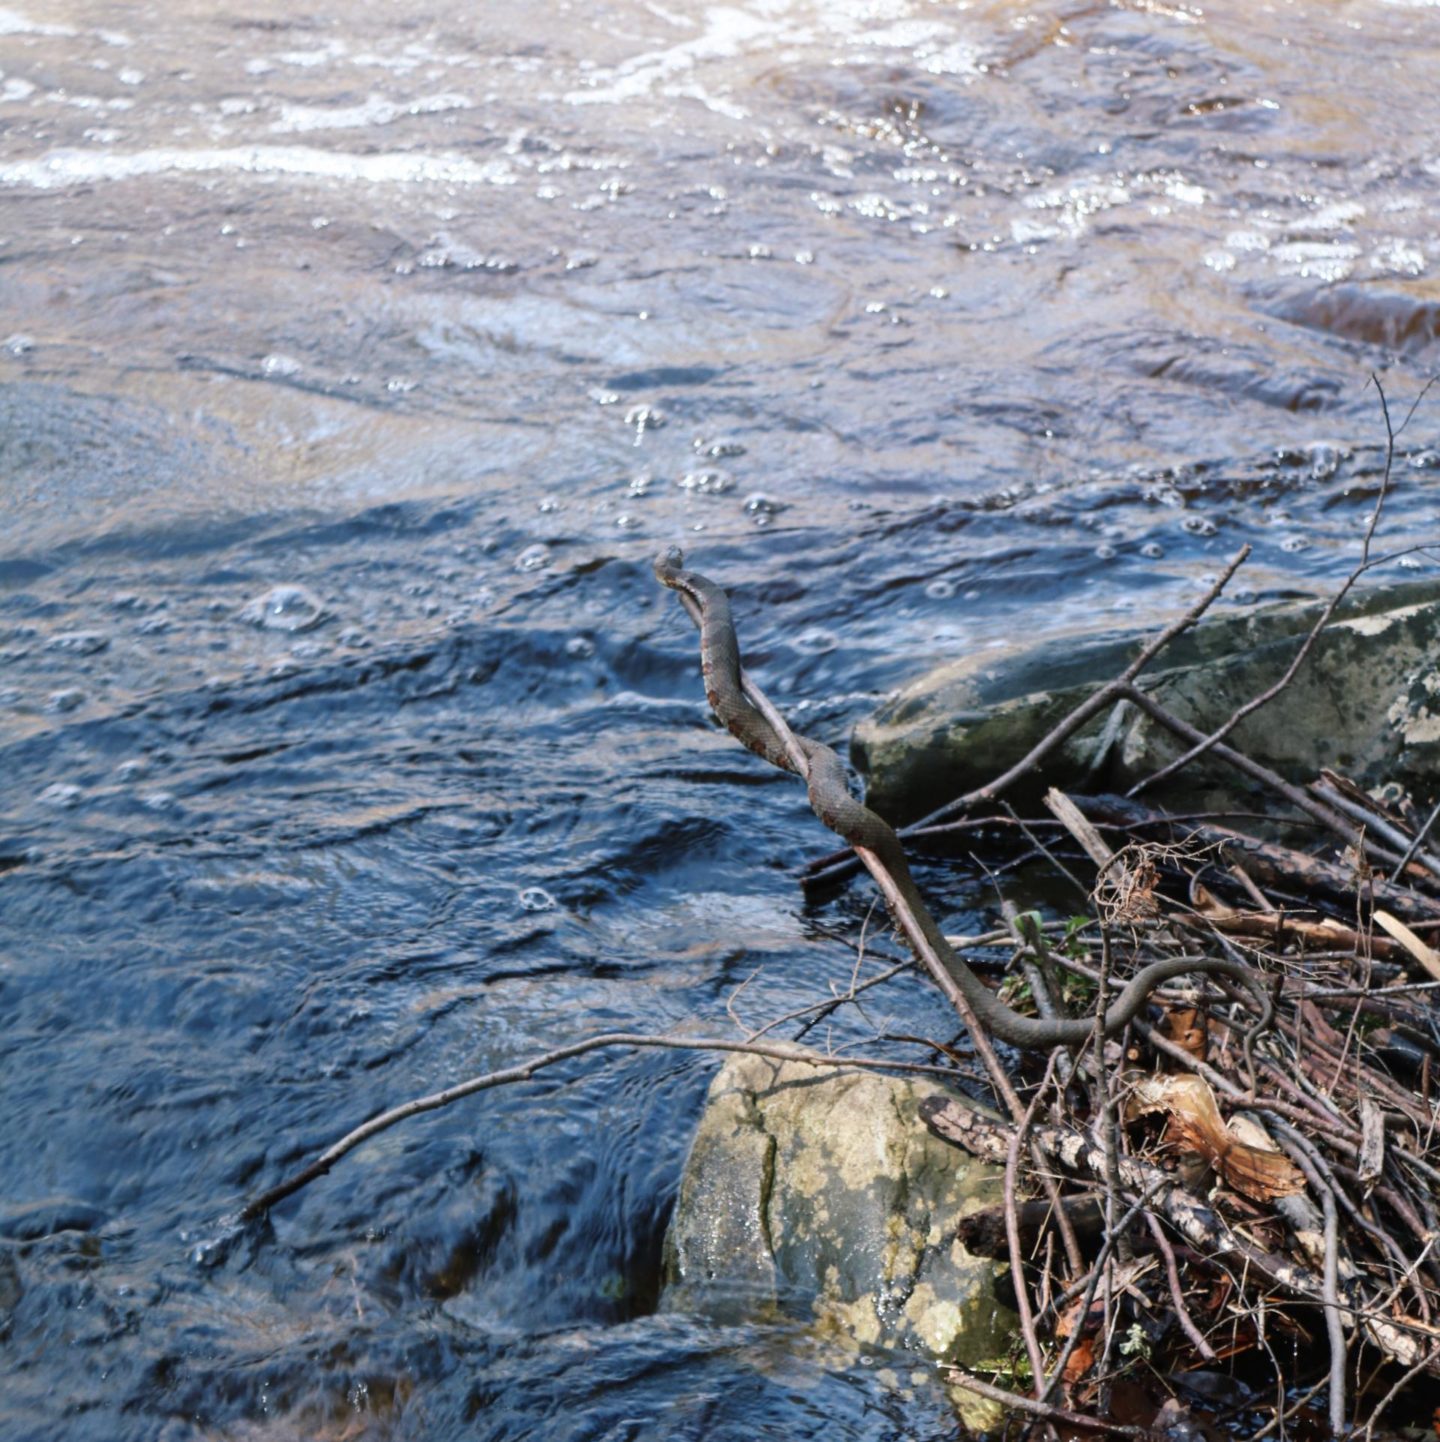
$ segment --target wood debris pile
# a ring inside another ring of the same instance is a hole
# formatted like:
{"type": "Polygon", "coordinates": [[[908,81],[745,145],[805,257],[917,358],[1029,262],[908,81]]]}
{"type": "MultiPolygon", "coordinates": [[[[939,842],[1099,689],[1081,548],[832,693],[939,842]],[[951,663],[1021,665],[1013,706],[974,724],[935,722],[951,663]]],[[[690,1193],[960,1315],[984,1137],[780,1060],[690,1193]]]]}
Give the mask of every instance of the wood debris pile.
{"type": "MultiPolygon", "coordinates": [[[[1244,1375],[1252,1388],[1231,1398],[1252,1424],[1267,1417],[1276,1436],[1305,1419],[1338,1434],[1374,1422],[1409,1387],[1409,1406],[1440,1373],[1440,1156],[1434,1076],[1440,1057],[1434,996],[1440,977],[1440,872],[1412,814],[1380,816],[1409,856],[1387,876],[1362,852],[1324,857],[1221,827],[1213,817],[1182,819],[1114,797],[1050,794],[1045,798],[1055,822],[1028,822],[1025,830],[1069,871],[1089,860],[1094,878],[1089,918],[1043,922],[1037,913],[1011,914],[1011,935],[991,942],[1019,963],[1031,996],[1092,1007],[1101,987],[1160,956],[1222,954],[1252,967],[1273,1000],[1273,1015],[1262,1023],[1254,995],[1226,979],[1184,978],[1157,993],[1148,1018],[1096,1050],[1034,1059],[1024,1113],[1009,1127],[938,1100],[926,1120],[943,1137],[1018,1174],[1016,1187],[1041,1199],[967,1220],[960,1237],[973,1249],[1016,1262],[1036,1395],[1060,1419],[1059,1396],[1096,1418],[1116,1415],[1111,1383],[1140,1357],[1185,1390],[1185,1376],[1244,1375]]],[[[1357,811],[1378,805],[1354,796],[1357,811]]]]}

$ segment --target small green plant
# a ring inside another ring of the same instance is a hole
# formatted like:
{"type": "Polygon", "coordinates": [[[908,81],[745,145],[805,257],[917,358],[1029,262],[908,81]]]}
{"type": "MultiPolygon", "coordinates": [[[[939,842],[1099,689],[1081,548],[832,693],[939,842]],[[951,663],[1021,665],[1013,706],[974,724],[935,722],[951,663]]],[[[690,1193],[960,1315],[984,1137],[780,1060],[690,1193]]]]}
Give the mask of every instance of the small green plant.
{"type": "Polygon", "coordinates": [[[969,1370],[981,1374],[988,1373],[996,1385],[1003,1386],[1012,1391],[1027,1390],[1033,1381],[1033,1373],[1029,1360],[1018,1340],[1009,1355],[981,1360],[970,1365],[969,1370]]]}
{"type": "Polygon", "coordinates": [[[1082,915],[1076,915],[1068,918],[1060,950],[1067,956],[1076,961],[1089,960],[1089,948],[1081,938],[1080,933],[1091,924],[1092,918],[1082,915]]]}
{"type": "Polygon", "coordinates": [[[1149,1362],[1151,1354],[1151,1344],[1140,1322],[1134,1322],[1120,1344],[1119,1349],[1122,1355],[1149,1362]]]}

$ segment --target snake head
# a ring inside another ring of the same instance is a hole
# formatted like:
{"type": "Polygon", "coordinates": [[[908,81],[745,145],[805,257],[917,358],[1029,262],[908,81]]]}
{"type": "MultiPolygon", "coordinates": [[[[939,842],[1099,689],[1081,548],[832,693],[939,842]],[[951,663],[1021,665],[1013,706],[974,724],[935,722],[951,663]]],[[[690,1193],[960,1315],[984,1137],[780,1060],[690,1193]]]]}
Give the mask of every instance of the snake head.
{"type": "Polygon", "coordinates": [[[671,547],[655,558],[654,571],[658,579],[667,586],[671,585],[673,577],[684,567],[684,553],[679,547],[671,547]]]}

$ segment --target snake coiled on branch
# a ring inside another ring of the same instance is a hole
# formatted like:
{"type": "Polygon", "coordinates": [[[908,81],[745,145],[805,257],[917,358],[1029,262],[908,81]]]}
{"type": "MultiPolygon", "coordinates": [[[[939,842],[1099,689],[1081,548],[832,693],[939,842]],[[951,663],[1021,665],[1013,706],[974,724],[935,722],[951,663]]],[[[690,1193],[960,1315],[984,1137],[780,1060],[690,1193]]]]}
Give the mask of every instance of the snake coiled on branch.
{"type": "MultiPolygon", "coordinates": [[[[1094,1036],[1095,1023],[1089,1018],[1048,1019],[1025,1016],[1002,1002],[954,951],[933,918],[911,875],[899,836],[885,820],[850,794],[843,762],[829,746],[795,734],[799,755],[793,753],[768,719],[745,695],[739,646],[727,593],[707,578],[684,567],[683,553],[673,548],[655,559],[654,568],[659,582],[689,598],[701,633],[700,652],[707,698],[716,715],[736,739],[772,765],[801,776],[806,783],[811,806],[821,821],[851,845],[872,852],[888,872],[930,946],[989,1035],[1020,1049],[1037,1049],[1080,1044],[1094,1036]]],[[[1131,979],[1102,1016],[1102,1031],[1107,1038],[1121,1031],[1142,1011],[1156,986],[1185,973],[1227,974],[1256,989],[1249,969],[1228,960],[1211,957],[1179,957],[1152,962],[1131,979]]],[[[1270,1010],[1268,998],[1260,991],[1265,1024],[1270,1010]]]]}

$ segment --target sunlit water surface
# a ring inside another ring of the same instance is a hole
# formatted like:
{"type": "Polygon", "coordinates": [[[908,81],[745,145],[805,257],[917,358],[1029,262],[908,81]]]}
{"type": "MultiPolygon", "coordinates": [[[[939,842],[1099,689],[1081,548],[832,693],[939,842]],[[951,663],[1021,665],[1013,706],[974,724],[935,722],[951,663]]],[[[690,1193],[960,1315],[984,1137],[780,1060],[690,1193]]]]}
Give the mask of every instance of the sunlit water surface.
{"type": "MultiPolygon", "coordinates": [[[[864,891],[806,910],[789,869],[825,846],[801,794],[707,722],[691,632],[648,566],[671,543],[734,589],[751,665],[808,730],[836,742],[875,699],[937,659],[1070,628],[1145,625],[1189,602],[1243,542],[1255,549],[1225,606],[1316,592],[1350,567],[1377,491],[1386,429],[1369,375],[1379,372],[1399,423],[1439,353],[1440,9],[1423,3],[938,5],[917,0],[503,5],[30,1],[0,11],[0,1076],[0,1434],[18,1439],[487,1438],[949,1438],[946,1400],[913,1361],[843,1355],[792,1323],[729,1329],[655,1310],[660,1241],[711,1060],[689,1054],[596,1055],[387,1134],[238,1239],[222,1223],[242,1200],[381,1107],[602,1029],[719,1033],[766,1020],[849,978],[864,891]]],[[[1434,405],[1405,432],[1381,544],[1406,545],[1435,522],[1434,405]]],[[[867,1018],[837,1015],[823,1041],[952,1029],[920,985],[900,982],[867,1018]]],[[[949,920],[995,898],[951,880],[949,920]]]]}

